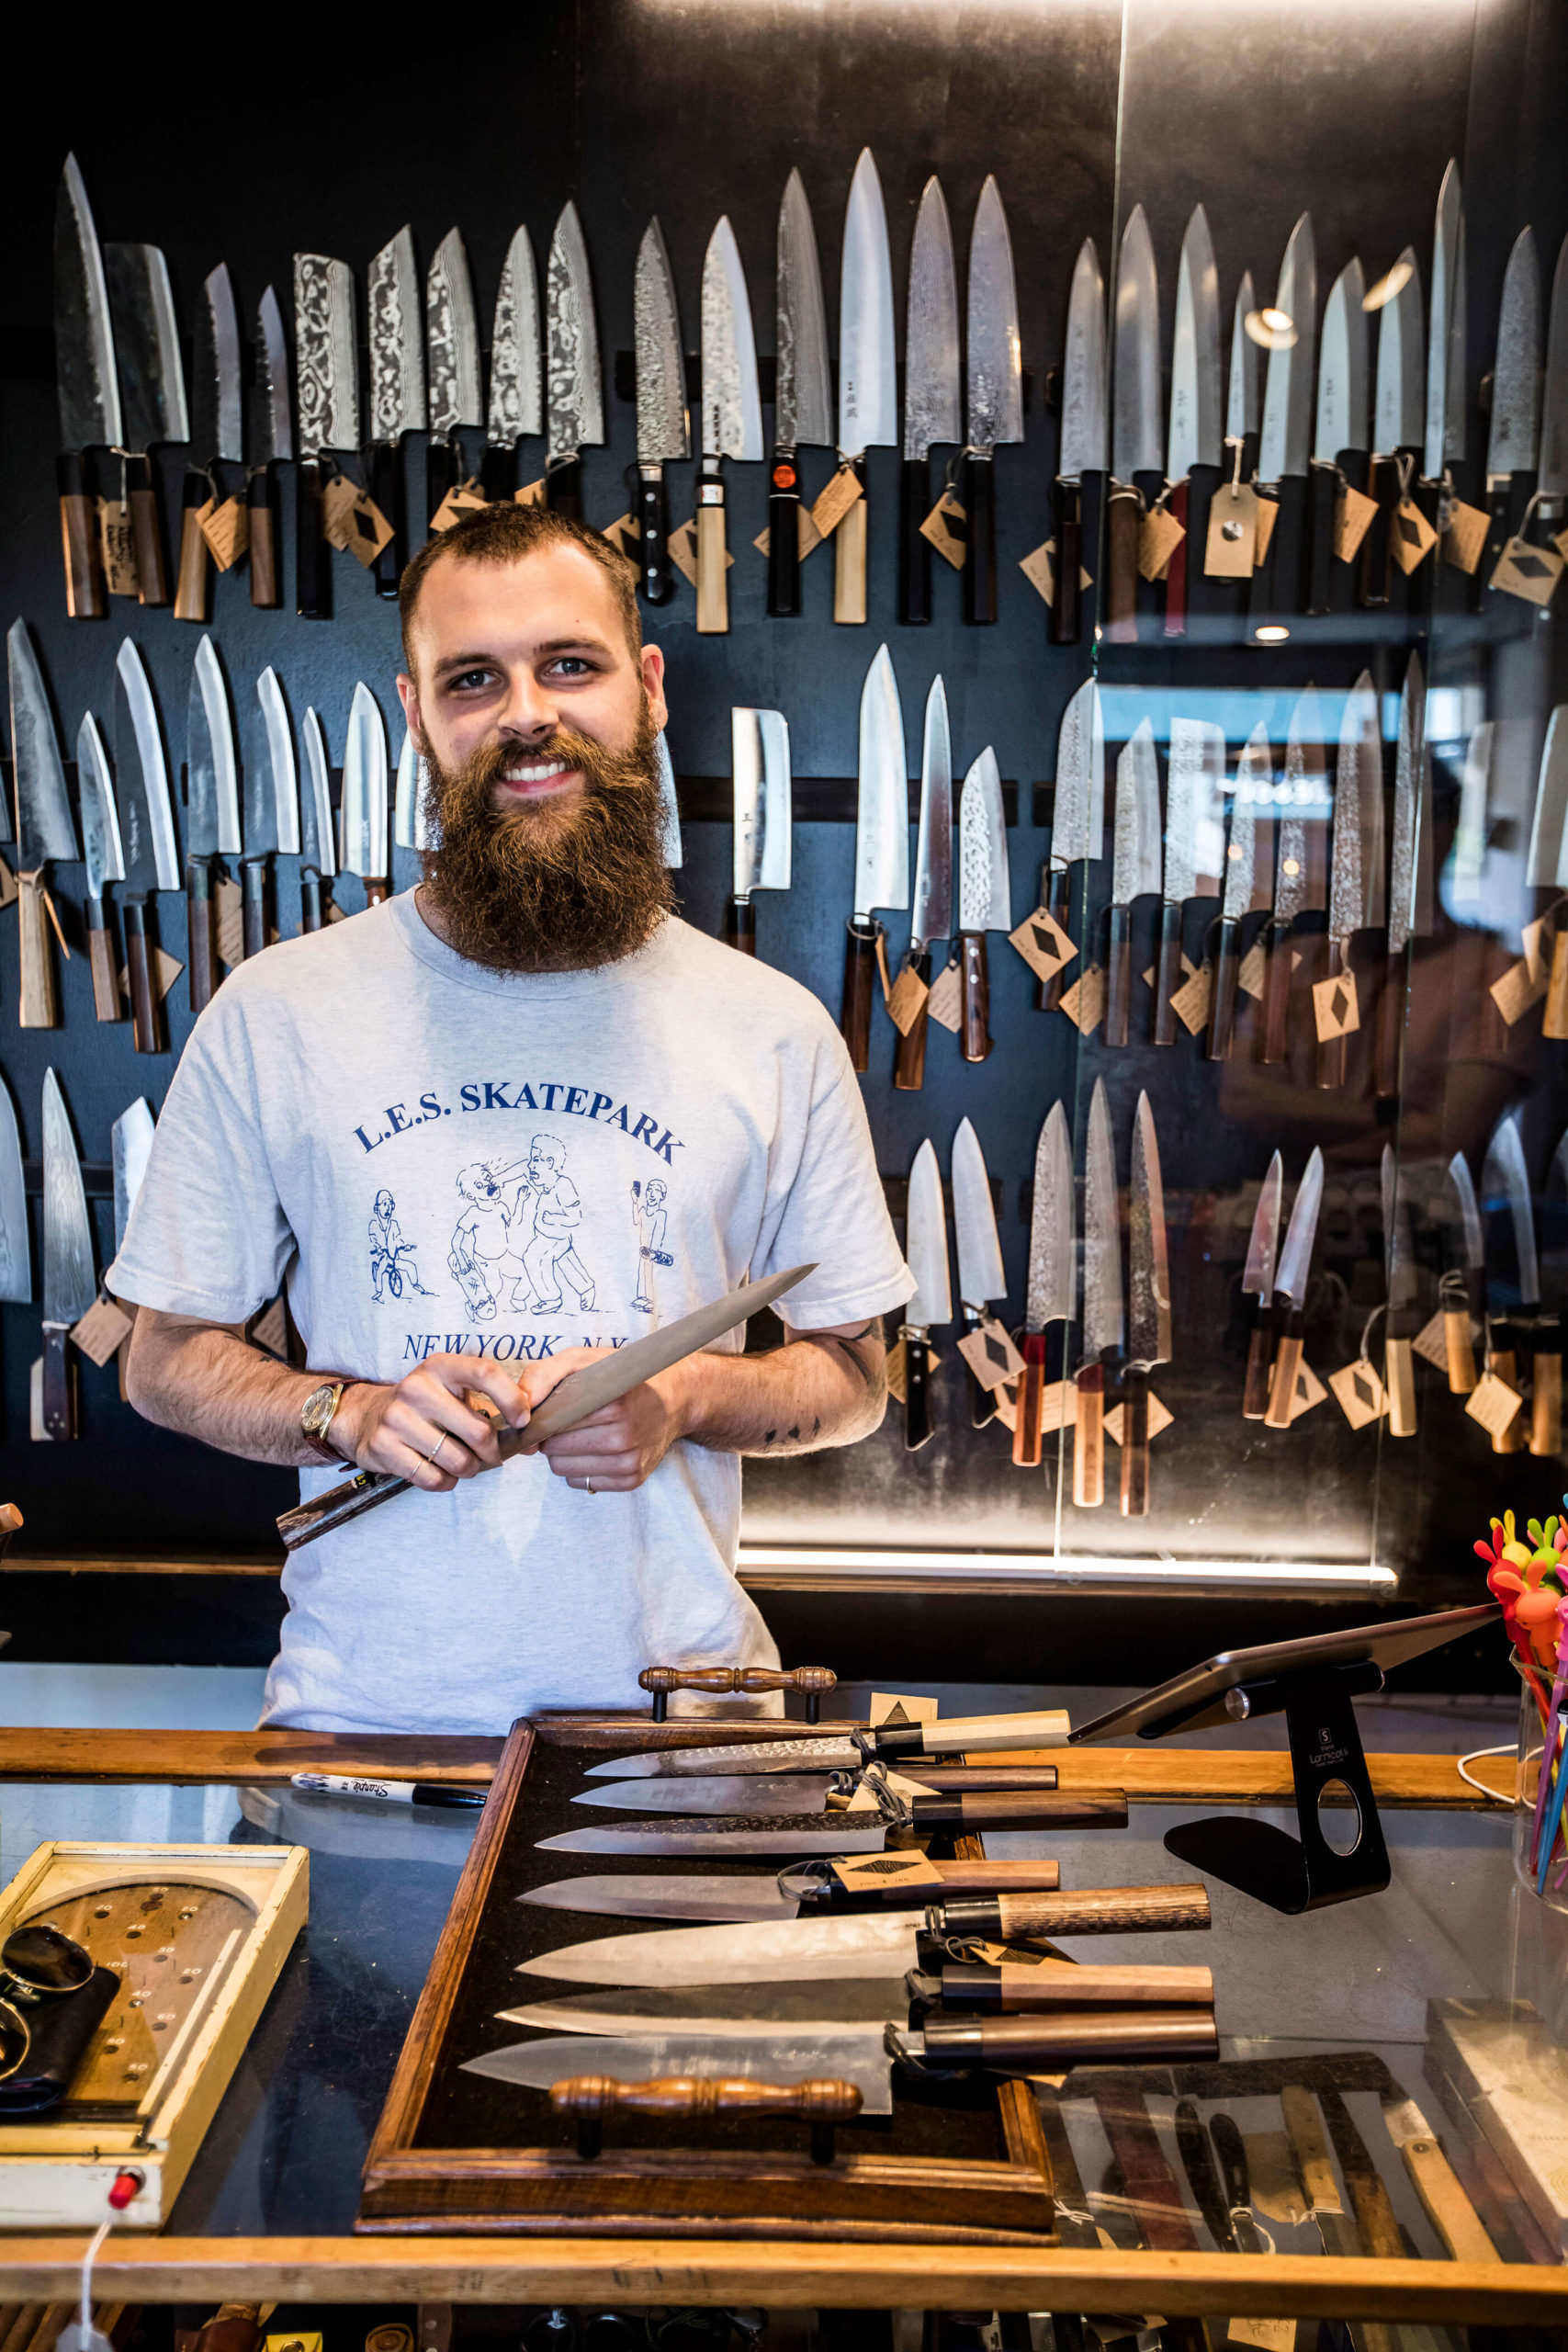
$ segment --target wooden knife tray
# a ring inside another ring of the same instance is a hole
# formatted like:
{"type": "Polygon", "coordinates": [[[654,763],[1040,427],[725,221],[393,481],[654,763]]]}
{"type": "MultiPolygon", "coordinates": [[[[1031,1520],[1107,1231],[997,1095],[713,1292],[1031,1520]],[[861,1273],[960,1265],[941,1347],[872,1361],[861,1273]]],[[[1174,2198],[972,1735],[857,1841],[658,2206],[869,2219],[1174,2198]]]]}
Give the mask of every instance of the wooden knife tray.
{"type": "MultiPolygon", "coordinates": [[[[536,1851],[537,1838],[610,1816],[570,1804],[588,1765],[607,1754],[657,1746],[745,1742],[808,1728],[771,1718],[689,1718],[654,1726],[647,1716],[558,1715],[518,1723],[509,1737],[368,2151],[356,2229],[362,2232],[636,2233],[1015,2245],[1052,2242],[1053,2214],[1045,2145],[1028,2086],[984,2078],[895,2096],[894,2113],[840,2130],[831,2165],[813,2164],[804,2125],[744,2119],[667,2124],[649,2118],[611,2118],[597,2159],[578,2156],[574,2126],[555,2115],[546,2094],[462,2073],[464,2060],[527,2037],[527,2030],[496,2022],[497,2010],[573,1989],[514,1973],[520,1961],[550,1949],[660,1923],[534,1907],[515,1899],[522,1889],[576,1873],[659,1871],[660,1862],[536,1851]]],[[[767,1869],[754,1861],[708,1866],[721,1872],[767,1869]]],[[[671,1860],[671,1871],[703,1870],[703,1862],[671,1860]]]]}

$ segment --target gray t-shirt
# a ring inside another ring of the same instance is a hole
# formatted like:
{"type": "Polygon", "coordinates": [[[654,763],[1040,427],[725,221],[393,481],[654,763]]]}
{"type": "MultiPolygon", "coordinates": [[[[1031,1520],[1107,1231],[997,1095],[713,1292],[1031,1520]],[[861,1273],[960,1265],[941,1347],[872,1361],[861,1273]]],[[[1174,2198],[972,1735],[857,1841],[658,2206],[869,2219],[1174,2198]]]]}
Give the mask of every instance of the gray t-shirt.
{"type": "MultiPolygon", "coordinates": [[[[118,1296],[166,1312],[240,1323],[286,1284],[312,1368],[393,1382],[437,1350],[522,1364],[573,1345],[626,1342],[752,1278],[812,1260],[817,1268],[782,1304],[795,1329],[846,1324],[898,1307],[914,1289],[887,1217],[861,1094],[840,1039],[818,1000],[792,980],[670,918],[639,954],[591,972],[499,975],[465,960],[432,935],[409,894],[241,965],[201,1016],[170,1087],[143,1184],[108,1284],[118,1296]]],[[[591,1495],[570,1488],[538,1458],[515,1460],[443,1496],[407,1495],[293,1554],[283,1576],[288,1607],[263,1720],[322,1729],[494,1733],[539,1705],[639,1705],[636,1675],[648,1663],[777,1663],[765,1626],[735,1579],[741,1469],[737,1456],[679,1442],[636,1493],[591,1495]]],[[[306,1496],[344,1475],[324,1467],[300,1473],[306,1496]]]]}

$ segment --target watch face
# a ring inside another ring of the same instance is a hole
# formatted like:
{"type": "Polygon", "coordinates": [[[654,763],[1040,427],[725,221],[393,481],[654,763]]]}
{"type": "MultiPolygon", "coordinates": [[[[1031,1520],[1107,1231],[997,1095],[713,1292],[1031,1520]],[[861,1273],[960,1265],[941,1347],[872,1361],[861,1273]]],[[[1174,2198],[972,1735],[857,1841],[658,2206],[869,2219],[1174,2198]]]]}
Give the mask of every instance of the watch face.
{"type": "Polygon", "coordinates": [[[335,1408],[339,1391],[333,1384],[327,1384],[315,1390],[307,1399],[301,1414],[301,1426],[308,1435],[319,1437],[323,1435],[335,1408]]]}

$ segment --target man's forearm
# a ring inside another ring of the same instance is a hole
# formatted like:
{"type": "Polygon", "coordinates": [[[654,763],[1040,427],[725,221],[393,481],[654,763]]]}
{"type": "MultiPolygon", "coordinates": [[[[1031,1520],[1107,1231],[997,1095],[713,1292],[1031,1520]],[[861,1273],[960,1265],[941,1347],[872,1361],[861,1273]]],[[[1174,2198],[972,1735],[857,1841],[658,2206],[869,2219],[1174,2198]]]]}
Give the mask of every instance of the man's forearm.
{"type": "Polygon", "coordinates": [[[886,1357],[879,1317],[852,1332],[810,1335],[762,1354],[740,1356],[705,1352],[674,1368],[682,1436],[705,1448],[762,1457],[794,1455],[856,1442],[878,1428],[886,1411],[886,1357]]]}
{"type": "Polygon", "coordinates": [[[319,1464],[320,1459],[305,1442],[299,1425],[301,1406],[323,1375],[294,1371],[247,1343],[237,1332],[199,1325],[161,1329],[145,1313],[138,1317],[128,1370],[127,1391],[134,1408],[152,1422],[192,1435],[220,1450],[251,1460],[290,1466],[319,1464]]]}

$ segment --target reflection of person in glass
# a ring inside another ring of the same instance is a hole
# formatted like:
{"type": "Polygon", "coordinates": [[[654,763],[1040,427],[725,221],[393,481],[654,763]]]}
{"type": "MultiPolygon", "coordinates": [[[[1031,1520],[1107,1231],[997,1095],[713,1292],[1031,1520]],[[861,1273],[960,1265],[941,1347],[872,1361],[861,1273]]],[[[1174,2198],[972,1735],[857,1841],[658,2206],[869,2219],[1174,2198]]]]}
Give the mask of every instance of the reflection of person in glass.
{"type": "Polygon", "coordinates": [[[413,1244],[403,1239],[395,1214],[395,1199],[385,1187],[376,1195],[368,1228],[370,1264],[376,1303],[382,1303],[389,1281],[394,1296],[400,1295],[405,1284],[420,1295],[434,1295],[424,1290],[419,1280],[413,1244]]]}
{"type": "Polygon", "coordinates": [[[667,1222],[667,1186],[662,1179],[651,1178],[644,1188],[637,1180],[632,1184],[634,1225],[640,1238],[637,1290],[633,1304],[636,1310],[651,1315],[652,1306],[648,1285],[648,1270],[650,1263],[668,1267],[673,1264],[672,1255],[662,1249],[667,1222]]]}

